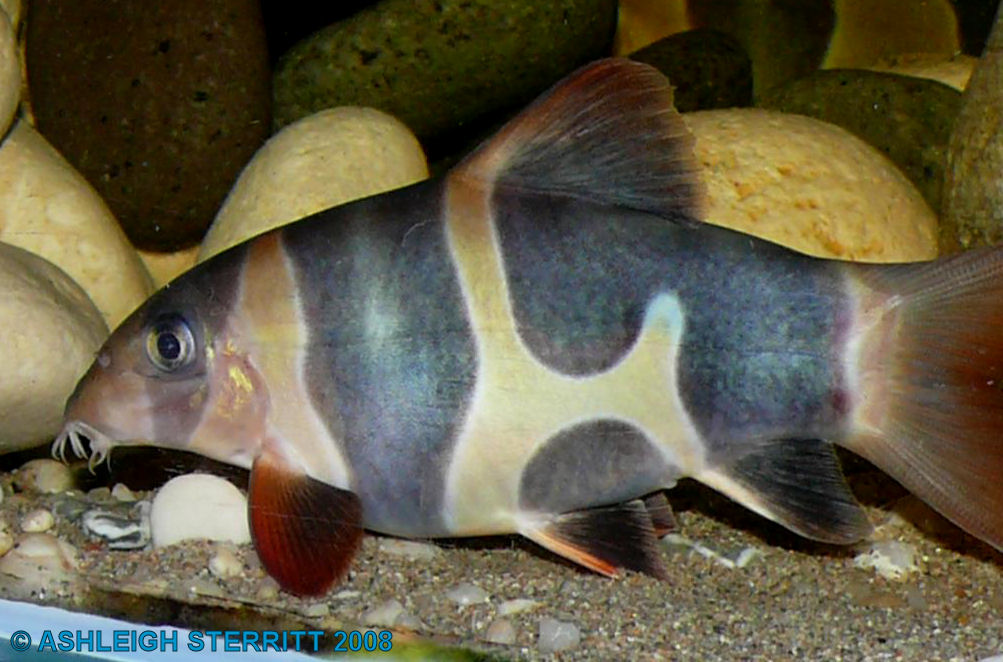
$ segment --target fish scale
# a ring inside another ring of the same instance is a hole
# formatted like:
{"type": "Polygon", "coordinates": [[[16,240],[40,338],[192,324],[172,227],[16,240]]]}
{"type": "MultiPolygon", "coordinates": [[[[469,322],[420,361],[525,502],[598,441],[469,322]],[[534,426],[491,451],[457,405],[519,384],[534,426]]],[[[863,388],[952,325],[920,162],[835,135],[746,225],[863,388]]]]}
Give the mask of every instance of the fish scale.
{"type": "Polygon", "coordinates": [[[854,543],[872,528],[842,476],[833,443],[866,457],[969,532],[1003,549],[1003,250],[978,251],[929,264],[857,265],[810,258],[759,239],[705,224],[704,191],[686,127],[671,105],[671,87],[647,65],[612,58],[588,65],[558,84],[444,177],[334,208],[260,236],[204,262],[157,293],[114,332],[66,405],[66,424],[52,450],[81,452],[86,437],[93,462],[102,460],[116,444],[151,444],[189,450],[250,469],[248,518],[256,551],[282,588],[298,594],[322,594],[347,572],[365,529],[413,538],[518,533],[587,568],[612,577],[626,570],[670,576],[656,539],[676,527],[664,491],[688,475],[803,536],[834,543],[854,543]]]}

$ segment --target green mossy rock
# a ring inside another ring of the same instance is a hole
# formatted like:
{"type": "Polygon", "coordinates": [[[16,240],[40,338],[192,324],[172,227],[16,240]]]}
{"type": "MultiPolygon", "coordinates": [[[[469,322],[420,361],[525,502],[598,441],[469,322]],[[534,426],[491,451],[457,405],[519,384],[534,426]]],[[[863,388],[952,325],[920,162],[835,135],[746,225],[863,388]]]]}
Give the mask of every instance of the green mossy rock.
{"type": "Polygon", "coordinates": [[[698,29],[669,36],[631,54],[631,59],[652,65],[665,74],[674,88],[674,104],[680,112],[749,106],[752,102],[752,71],[750,58],[736,39],[724,33],[708,29],[698,29]]]}
{"type": "Polygon", "coordinates": [[[616,25],[617,0],[385,0],[345,20],[331,25],[293,47],[280,61],[274,78],[275,124],[280,127],[325,108],[348,104],[375,107],[399,118],[423,141],[434,141],[453,128],[476,120],[489,113],[524,104],[581,64],[608,54],[616,25]]]}
{"type": "Polygon", "coordinates": [[[934,211],[940,212],[946,155],[951,128],[961,104],[961,94],[953,88],[931,80],[886,73],[847,69],[822,71],[784,86],[763,98],[758,105],[770,109],[810,116],[839,126],[855,134],[887,155],[914,184],[934,211]]]}

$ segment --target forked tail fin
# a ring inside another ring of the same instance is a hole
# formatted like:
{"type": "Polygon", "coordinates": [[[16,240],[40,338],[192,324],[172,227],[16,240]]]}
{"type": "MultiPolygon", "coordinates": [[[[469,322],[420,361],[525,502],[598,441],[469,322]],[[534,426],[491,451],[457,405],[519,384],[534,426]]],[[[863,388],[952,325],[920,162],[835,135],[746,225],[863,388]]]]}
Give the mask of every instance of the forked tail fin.
{"type": "Polygon", "coordinates": [[[858,295],[846,364],[858,399],[854,409],[854,429],[844,445],[874,463],[962,528],[1003,551],[1003,250],[978,250],[933,263],[889,266],[867,265],[847,266],[858,295]]]}

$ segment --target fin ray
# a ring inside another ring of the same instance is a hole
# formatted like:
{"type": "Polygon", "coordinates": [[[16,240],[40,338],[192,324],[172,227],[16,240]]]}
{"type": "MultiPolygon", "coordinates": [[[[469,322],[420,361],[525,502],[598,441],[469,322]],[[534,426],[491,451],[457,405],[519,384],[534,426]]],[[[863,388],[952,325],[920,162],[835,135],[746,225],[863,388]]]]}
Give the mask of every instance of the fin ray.
{"type": "Polygon", "coordinates": [[[703,218],[705,193],[698,163],[693,154],[694,139],[672,104],[672,89],[665,77],[652,67],[625,59],[610,58],[585,66],[551,89],[459,165],[453,175],[499,187],[569,196],[653,213],[677,221],[703,218]]]}
{"type": "Polygon", "coordinates": [[[550,518],[543,523],[520,530],[522,534],[548,550],[601,574],[613,577],[620,575],[620,569],[637,571],[662,579],[668,578],[661,558],[656,533],[644,502],[638,499],[626,503],[564,513],[550,518]]]}
{"type": "Polygon", "coordinates": [[[697,479],[745,506],[803,536],[824,542],[843,544],[855,542],[869,535],[872,529],[869,520],[847,485],[831,444],[817,440],[786,439],[767,443],[725,465],[720,465],[701,473],[697,479]]]}
{"type": "Polygon", "coordinates": [[[267,447],[255,461],[252,468],[248,492],[250,527],[255,548],[269,574],[276,579],[282,588],[298,595],[320,595],[326,592],[334,582],[344,576],[361,542],[363,532],[361,502],[354,493],[334,487],[308,476],[267,447]]]}

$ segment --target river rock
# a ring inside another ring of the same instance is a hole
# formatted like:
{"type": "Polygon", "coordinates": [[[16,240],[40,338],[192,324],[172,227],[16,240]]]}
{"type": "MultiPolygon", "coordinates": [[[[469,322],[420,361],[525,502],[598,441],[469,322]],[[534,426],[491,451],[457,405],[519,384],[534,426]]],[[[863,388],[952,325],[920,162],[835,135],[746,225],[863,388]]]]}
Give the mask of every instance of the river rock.
{"type": "Polygon", "coordinates": [[[982,57],[975,69],[965,94],[949,143],[942,231],[945,243],[953,239],[963,248],[1000,243],[1003,239],[1003,136],[1000,117],[1003,106],[1003,9],[1001,9],[982,57]]]}
{"type": "Polygon", "coordinates": [[[930,80],[862,70],[832,70],[821,71],[776,90],[762,99],[758,105],[767,108],[814,117],[847,129],[883,152],[909,177],[935,211],[940,210],[946,154],[951,128],[960,108],[961,96],[957,90],[930,80]]]}
{"type": "Polygon", "coordinates": [[[780,243],[804,253],[824,257],[876,262],[928,260],[937,255],[937,219],[922,197],[899,170],[876,150],[840,127],[806,117],[755,109],[730,109],[683,114],[684,120],[696,138],[695,152],[708,186],[709,210],[705,220],[780,243]]]}
{"type": "Polygon", "coordinates": [[[39,130],[74,164],[104,197],[134,243],[143,249],[172,250],[197,243],[241,168],[268,135],[270,124],[269,66],[259,3],[242,0],[179,0],[151,3],[146,0],[50,0],[32,5],[27,27],[27,63],[33,108],[39,130]]]}
{"type": "Polygon", "coordinates": [[[232,542],[238,544],[249,542],[250,536],[247,518],[247,501],[243,494],[229,481],[209,474],[186,474],[172,479],[160,488],[153,500],[150,515],[152,538],[155,547],[162,547],[190,539],[202,539],[232,542]]]}
{"type": "Polygon", "coordinates": [[[259,233],[319,211],[359,198],[383,192],[425,179],[429,174],[421,145],[404,124],[387,114],[371,108],[342,107],[321,111],[285,127],[261,148],[244,170],[219,212],[200,248],[199,259],[204,259],[259,233]]]}
{"type": "Polygon", "coordinates": [[[0,136],[6,133],[12,122],[20,100],[22,83],[21,76],[21,67],[16,32],[13,21],[6,11],[0,11],[0,136]]]}
{"type": "Polygon", "coordinates": [[[926,0],[919,2],[912,0],[835,0],[834,7],[838,19],[823,64],[827,68],[843,68],[866,67],[883,58],[899,54],[918,52],[952,54],[959,52],[958,24],[952,0],[926,0]]]}
{"type": "Polygon", "coordinates": [[[424,142],[493,111],[521,106],[578,66],[609,53],[615,27],[617,4],[615,0],[385,0],[327,28],[294,46],[279,63],[274,79],[275,123],[280,127],[325,108],[347,105],[374,107],[389,113],[405,123],[424,142]]]}
{"type": "Polygon", "coordinates": [[[12,474],[12,484],[18,491],[48,494],[56,494],[68,491],[74,487],[74,479],[70,468],[64,463],[48,458],[38,458],[26,462],[12,474]]]}
{"type": "Polygon", "coordinates": [[[836,23],[836,14],[831,2],[824,0],[802,0],[795,2],[778,2],[771,0],[691,0],[688,4],[689,15],[695,26],[712,28],[728,33],[738,39],[753,62],[754,95],[757,99],[775,86],[800,78],[813,72],[824,59],[831,33],[836,23]]]}
{"type": "Polygon", "coordinates": [[[152,283],[138,256],[105,204],[90,185],[28,124],[21,119],[0,146],[0,241],[21,247],[50,261],[62,269],[85,290],[111,329],[152,293],[152,283]]]}
{"type": "Polygon", "coordinates": [[[101,316],[83,291],[63,272],[45,260],[20,248],[0,243],[0,338],[0,441],[0,453],[27,448],[50,440],[60,431],[64,406],[77,381],[87,368],[107,334],[107,328],[101,316]]]}
{"type": "Polygon", "coordinates": [[[870,70],[929,79],[942,83],[961,92],[965,90],[978,59],[969,55],[956,53],[949,54],[912,53],[886,57],[867,67],[870,70]]]}
{"type": "Polygon", "coordinates": [[[752,105],[752,70],[749,58],[735,38],[721,32],[707,29],[699,29],[666,37],[632,54],[631,59],[649,64],[660,70],[669,80],[673,87],[674,106],[681,112],[752,105]]]}
{"type": "Polygon", "coordinates": [[[79,563],[76,548],[48,533],[26,533],[17,537],[12,548],[0,558],[0,578],[3,582],[5,597],[17,599],[37,601],[40,593],[53,591],[61,585],[66,586],[76,583],[79,579],[76,571],[79,563]]]}
{"type": "Polygon", "coordinates": [[[195,265],[200,248],[200,245],[190,247],[173,252],[137,251],[150,275],[155,286],[159,288],[166,284],[195,265]]]}

